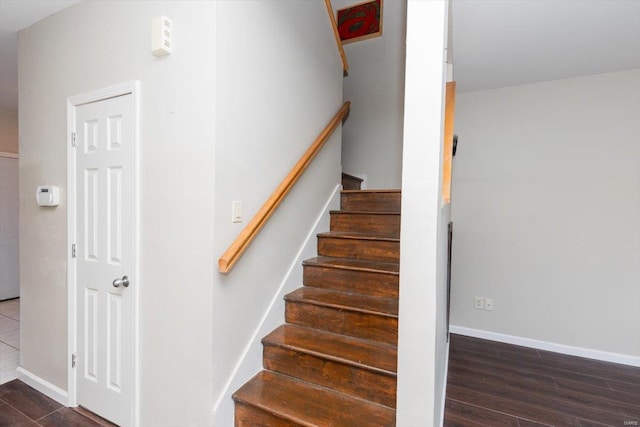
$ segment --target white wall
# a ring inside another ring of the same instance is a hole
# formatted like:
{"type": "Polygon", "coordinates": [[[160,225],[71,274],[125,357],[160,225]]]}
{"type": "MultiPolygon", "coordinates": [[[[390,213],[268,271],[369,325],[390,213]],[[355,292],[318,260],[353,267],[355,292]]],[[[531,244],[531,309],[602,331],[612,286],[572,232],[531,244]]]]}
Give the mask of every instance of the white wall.
{"type": "MultiPolygon", "coordinates": [[[[344,100],[352,100],[352,109],[349,119],[345,124],[343,136],[342,165],[345,172],[364,178],[363,188],[400,188],[402,172],[402,157],[405,57],[406,13],[407,0],[392,0],[383,2],[383,36],[344,45],[349,67],[348,75],[344,79],[344,100]]],[[[362,2],[357,0],[332,0],[334,11],[362,2]]]]}
{"type": "Polygon", "coordinates": [[[19,271],[18,210],[18,161],[17,157],[18,149],[18,110],[6,108],[0,108],[0,300],[19,296],[19,271]]]}
{"type": "Polygon", "coordinates": [[[18,109],[0,108],[0,152],[13,153],[18,153],[18,109]]]}
{"type": "MultiPolygon", "coordinates": [[[[216,193],[214,262],[219,258],[340,107],[342,102],[342,66],[325,6],[323,1],[290,1],[270,2],[256,1],[217,1],[217,45],[218,61],[216,115],[216,193]],[[245,222],[241,224],[231,224],[231,205],[234,200],[243,201],[245,222]]],[[[230,273],[223,275],[216,272],[213,289],[215,425],[224,426],[232,425],[233,408],[231,396],[238,386],[262,367],[260,333],[285,322],[280,287],[302,286],[299,264],[288,281],[287,274],[340,180],[341,129],[339,127],[312,165],[230,273]]]]}
{"type": "Polygon", "coordinates": [[[21,367],[60,388],[67,390],[67,207],[66,203],[67,97],[123,82],[139,80],[141,89],[140,205],[141,219],[140,275],[141,343],[141,425],[209,425],[211,421],[212,391],[212,287],[214,270],[213,233],[214,201],[214,171],[215,27],[212,23],[216,8],[213,2],[165,1],[161,2],[132,1],[128,2],[83,2],[37,23],[19,34],[20,106],[20,176],[22,309],[21,336],[21,367]],[[150,54],[150,21],[158,15],[168,15],[174,22],[174,54],[159,60],[150,54]],[[62,204],[55,209],[45,211],[35,206],[33,195],[37,184],[60,185],[62,204]]]}
{"type": "Polygon", "coordinates": [[[440,424],[446,361],[445,324],[446,254],[448,207],[442,205],[441,193],[444,89],[445,79],[444,51],[446,40],[447,2],[410,0],[408,4],[405,114],[402,189],[402,215],[400,275],[397,426],[431,426],[440,424]]]}
{"type": "Polygon", "coordinates": [[[18,168],[19,162],[18,158],[8,157],[0,152],[0,300],[15,298],[19,296],[20,281],[19,274],[19,220],[18,197],[18,168]]]}
{"type": "Polygon", "coordinates": [[[636,357],[640,355],[640,112],[640,69],[631,70],[457,95],[456,132],[460,138],[453,170],[453,220],[455,225],[453,261],[452,323],[460,326],[582,348],[636,357]],[[492,312],[473,309],[473,296],[493,297],[495,308],[492,312]]]}

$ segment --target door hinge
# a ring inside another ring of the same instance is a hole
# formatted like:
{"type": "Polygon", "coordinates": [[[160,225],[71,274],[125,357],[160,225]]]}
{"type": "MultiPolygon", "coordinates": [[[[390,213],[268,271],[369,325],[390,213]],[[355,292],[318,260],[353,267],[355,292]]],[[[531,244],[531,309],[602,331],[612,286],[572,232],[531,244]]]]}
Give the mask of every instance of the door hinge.
{"type": "Polygon", "coordinates": [[[72,244],[71,249],[71,254],[72,258],[76,258],[76,244],[74,244],[76,243],[72,244]]]}
{"type": "Polygon", "coordinates": [[[71,359],[71,367],[74,368],[76,367],[76,363],[77,353],[73,353],[71,359]]]}
{"type": "Polygon", "coordinates": [[[72,132],[71,135],[71,139],[72,147],[76,147],[77,143],[76,144],[77,135],[76,137],[76,132],[72,132]]]}

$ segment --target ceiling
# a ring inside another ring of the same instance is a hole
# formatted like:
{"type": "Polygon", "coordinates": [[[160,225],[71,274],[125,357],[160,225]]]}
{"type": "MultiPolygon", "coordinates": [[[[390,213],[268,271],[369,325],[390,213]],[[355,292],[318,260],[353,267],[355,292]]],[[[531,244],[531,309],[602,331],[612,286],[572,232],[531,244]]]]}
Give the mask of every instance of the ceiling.
{"type": "Polygon", "coordinates": [[[17,41],[17,31],[27,27],[38,21],[78,2],[80,0],[0,0],[0,107],[17,109],[18,101],[17,41]]]}
{"type": "Polygon", "coordinates": [[[454,74],[458,91],[463,92],[495,88],[635,68],[640,68],[640,0],[453,0],[452,6],[453,22],[453,52],[454,74]]]}
{"type": "MultiPolygon", "coordinates": [[[[454,70],[458,91],[462,92],[495,88],[640,67],[640,0],[452,0],[454,70]]],[[[0,107],[16,109],[18,104],[17,85],[17,31],[78,2],[80,0],[0,0],[0,107]]]]}

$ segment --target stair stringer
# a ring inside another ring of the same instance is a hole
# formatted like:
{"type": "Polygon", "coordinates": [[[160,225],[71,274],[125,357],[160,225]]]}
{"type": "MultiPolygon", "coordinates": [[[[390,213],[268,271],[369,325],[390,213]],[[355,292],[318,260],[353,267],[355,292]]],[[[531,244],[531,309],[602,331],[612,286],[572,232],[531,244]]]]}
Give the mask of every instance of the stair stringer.
{"type": "Polygon", "coordinates": [[[322,208],[300,247],[295,257],[272,298],[268,307],[261,318],[234,369],[221,394],[213,406],[213,426],[229,426],[234,424],[234,402],[232,398],[232,393],[263,369],[263,347],[261,342],[262,338],[282,324],[285,310],[285,303],[284,296],[300,287],[303,270],[302,261],[317,256],[317,234],[329,229],[330,223],[330,210],[339,210],[341,185],[340,183],[334,189],[322,208]]]}

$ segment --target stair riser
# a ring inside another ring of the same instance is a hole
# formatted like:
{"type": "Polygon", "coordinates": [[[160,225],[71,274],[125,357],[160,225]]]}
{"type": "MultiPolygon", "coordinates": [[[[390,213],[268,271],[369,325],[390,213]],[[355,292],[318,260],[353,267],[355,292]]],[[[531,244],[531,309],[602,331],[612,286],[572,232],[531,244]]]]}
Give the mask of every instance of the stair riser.
{"type": "Polygon", "coordinates": [[[256,407],[236,401],[235,406],[235,427],[301,427],[302,425],[273,415],[256,407]]]}
{"type": "Polygon", "coordinates": [[[303,284],[307,286],[339,290],[341,291],[354,292],[372,296],[392,297],[398,298],[399,279],[398,275],[331,268],[315,266],[305,266],[303,272],[303,284]]]}
{"type": "Polygon", "coordinates": [[[349,311],[328,307],[294,301],[286,301],[285,316],[287,323],[299,325],[360,338],[373,340],[390,344],[397,345],[398,329],[397,318],[353,311],[349,311]]]}
{"type": "Polygon", "coordinates": [[[345,231],[371,233],[389,234],[397,238],[400,238],[400,214],[369,214],[342,212],[331,212],[331,231],[345,231]]]}
{"type": "Polygon", "coordinates": [[[361,190],[361,186],[362,180],[356,177],[346,174],[342,174],[342,182],[343,190],[361,190]]]}
{"type": "Polygon", "coordinates": [[[371,193],[366,192],[362,193],[341,193],[341,210],[348,211],[388,212],[401,212],[401,194],[397,192],[391,193],[386,193],[382,192],[378,193],[371,193]]]}
{"type": "Polygon", "coordinates": [[[318,254],[322,256],[350,258],[364,260],[384,262],[399,262],[400,252],[400,245],[398,241],[371,240],[359,239],[349,239],[330,237],[318,237],[318,254]]]}
{"type": "Polygon", "coordinates": [[[264,368],[307,381],[348,394],[387,406],[395,408],[396,396],[395,397],[396,383],[395,377],[325,359],[293,350],[271,345],[264,345],[264,368]]]}

